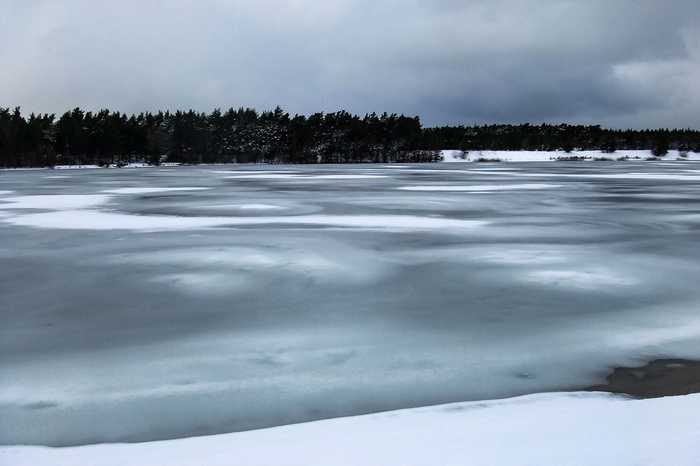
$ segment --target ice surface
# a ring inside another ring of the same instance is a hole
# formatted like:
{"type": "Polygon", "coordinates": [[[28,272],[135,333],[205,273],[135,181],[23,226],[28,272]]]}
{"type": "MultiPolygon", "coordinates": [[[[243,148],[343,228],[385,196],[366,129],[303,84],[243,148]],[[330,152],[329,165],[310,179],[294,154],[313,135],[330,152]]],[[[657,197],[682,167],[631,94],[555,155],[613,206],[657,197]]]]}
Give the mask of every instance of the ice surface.
{"type": "Polygon", "coordinates": [[[79,210],[62,210],[62,211],[14,216],[6,221],[15,225],[43,228],[62,229],[115,230],[142,230],[146,231],[169,230],[183,230],[232,226],[267,225],[271,224],[309,226],[320,226],[377,229],[433,229],[454,228],[458,229],[471,228],[485,225],[485,221],[402,215],[304,215],[265,217],[194,217],[155,215],[136,215],[108,212],[79,210]]]}
{"type": "Polygon", "coordinates": [[[191,191],[196,191],[209,189],[204,187],[134,187],[130,188],[121,188],[106,190],[102,192],[116,194],[143,194],[163,192],[191,191]]]}
{"type": "Polygon", "coordinates": [[[112,196],[97,194],[92,194],[88,195],[42,195],[20,196],[7,198],[3,198],[0,204],[0,209],[42,209],[47,210],[51,209],[60,210],[80,209],[98,206],[107,202],[112,196]]]}
{"type": "Polygon", "coordinates": [[[341,180],[364,179],[371,179],[386,178],[386,175],[359,174],[332,174],[330,175],[318,175],[305,177],[305,179],[322,179],[341,180]]]}
{"type": "Polygon", "coordinates": [[[302,175],[291,173],[279,173],[259,172],[261,173],[239,174],[227,177],[227,178],[232,179],[254,179],[252,180],[261,179],[293,179],[298,178],[302,175]]]}
{"type": "Polygon", "coordinates": [[[451,185],[441,186],[443,185],[404,186],[397,189],[409,191],[440,191],[471,192],[490,192],[508,190],[533,190],[559,188],[563,185],[538,183],[529,184],[477,185],[451,185]]]}
{"type": "Polygon", "coordinates": [[[54,449],[37,447],[0,447],[0,463],[16,466],[146,466],[158,465],[179,466],[268,466],[396,466],[403,465],[424,466],[447,465],[494,466],[530,465],[537,466],[696,466],[700,461],[697,413],[700,408],[700,395],[637,400],[596,393],[557,393],[533,395],[505,400],[451,404],[315,422],[233,434],[126,445],[99,445],[75,448],[54,449]]]}
{"type": "Polygon", "coordinates": [[[271,210],[282,209],[285,207],[275,205],[265,204],[241,204],[243,205],[234,206],[240,209],[247,210],[271,210]]]}
{"type": "MultiPolygon", "coordinates": [[[[699,287],[700,184],[692,179],[696,162],[627,161],[616,163],[509,163],[505,171],[492,164],[426,164],[397,169],[373,165],[273,166],[299,176],[278,182],[266,178],[238,180],[204,166],[163,169],[73,171],[69,183],[46,180],[47,171],[7,171],[2,174],[0,213],[0,444],[69,445],[124,441],[147,441],[229,432],[384,410],[581,387],[600,382],[611,366],[635,364],[658,356],[700,358],[699,287]],[[552,189],[501,189],[497,195],[472,195],[457,191],[409,191],[399,187],[475,187],[554,184],[552,189]],[[107,194],[102,189],[157,187],[151,195],[107,194]],[[332,180],[335,175],[385,175],[376,179],[332,180]],[[197,191],[167,191],[178,187],[202,187],[197,191]]],[[[271,166],[236,166],[238,171],[266,174],[271,166]]]]}
{"type": "Polygon", "coordinates": [[[251,173],[248,171],[228,177],[228,178],[233,179],[289,179],[312,180],[322,180],[326,179],[331,180],[371,179],[386,178],[386,175],[360,174],[332,174],[306,175],[291,173],[284,173],[280,172],[276,173],[269,172],[251,173]]]}

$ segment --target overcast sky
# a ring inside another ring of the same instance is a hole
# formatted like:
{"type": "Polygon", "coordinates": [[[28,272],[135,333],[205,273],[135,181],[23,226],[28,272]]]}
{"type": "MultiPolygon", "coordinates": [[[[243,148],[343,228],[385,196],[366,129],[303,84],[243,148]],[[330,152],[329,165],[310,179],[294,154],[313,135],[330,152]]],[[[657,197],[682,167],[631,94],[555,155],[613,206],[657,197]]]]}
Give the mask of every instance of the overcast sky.
{"type": "Polygon", "coordinates": [[[199,110],[245,106],[267,109],[278,105],[295,114],[344,109],[361,114],[373,111],[420,115],[425,125],[497,122],[593,122],[614,127],[700,127],[700,0],[202,0],[0,0],[0,106],[22,106],[25,112],[62,112],[77,105],[87,109],[107,108],[128,112],[162,109],[191,108],[199,110]]]}

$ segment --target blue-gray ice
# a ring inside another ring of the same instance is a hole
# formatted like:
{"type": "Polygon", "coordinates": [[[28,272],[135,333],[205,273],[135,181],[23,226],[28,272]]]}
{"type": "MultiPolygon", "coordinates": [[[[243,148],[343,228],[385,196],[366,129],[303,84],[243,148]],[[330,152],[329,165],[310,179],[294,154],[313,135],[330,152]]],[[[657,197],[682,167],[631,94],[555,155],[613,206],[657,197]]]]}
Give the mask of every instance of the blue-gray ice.
{"type": "Polygon", "coordinates": [[[0,443],[55,445],[148,440],[234,431],[322,418],[444,402],[479,399],[584,386],[601,381],[608,367],[664,356],[700,357],[700,247],[700,163],[621,162],[356,166],[228,166],[180,168],[0,172],[0,443]]]}

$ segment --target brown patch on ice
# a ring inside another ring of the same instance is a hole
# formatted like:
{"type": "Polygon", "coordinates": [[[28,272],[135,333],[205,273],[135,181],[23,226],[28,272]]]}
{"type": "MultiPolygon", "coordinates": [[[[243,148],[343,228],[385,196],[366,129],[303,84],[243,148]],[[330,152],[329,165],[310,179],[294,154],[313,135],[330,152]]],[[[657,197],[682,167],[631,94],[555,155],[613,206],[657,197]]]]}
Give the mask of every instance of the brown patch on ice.
{"type": "Polygon", "coordinates": [[[617,367],[607,377],[607,383],[590,387],[587,390],[627,394],[633,396],[643,398],[683,395],[700,392],[700,361],[676,359],[658,359],[639,367],[617,367]]]}

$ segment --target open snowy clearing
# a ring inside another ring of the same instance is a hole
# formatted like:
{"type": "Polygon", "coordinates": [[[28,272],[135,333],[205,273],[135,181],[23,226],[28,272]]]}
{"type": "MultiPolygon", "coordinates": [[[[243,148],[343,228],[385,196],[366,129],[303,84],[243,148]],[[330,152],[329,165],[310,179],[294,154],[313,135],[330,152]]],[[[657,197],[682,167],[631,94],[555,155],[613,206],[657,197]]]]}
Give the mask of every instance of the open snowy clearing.
{"type": "Polygon", "coordinates": [[[700,462],[700,423],[696,420],[700,407],[700,395],[637,400],[600,393],[577,392],[533,395],[503,400],[458,403],[313,422],[260,430],[220,435],[134,444],[107,444],[69,448],[25,447],[0,447],[0,463],[16,466],[202,466],[436,466],[594,466],[697,466],[700,462]]]}

